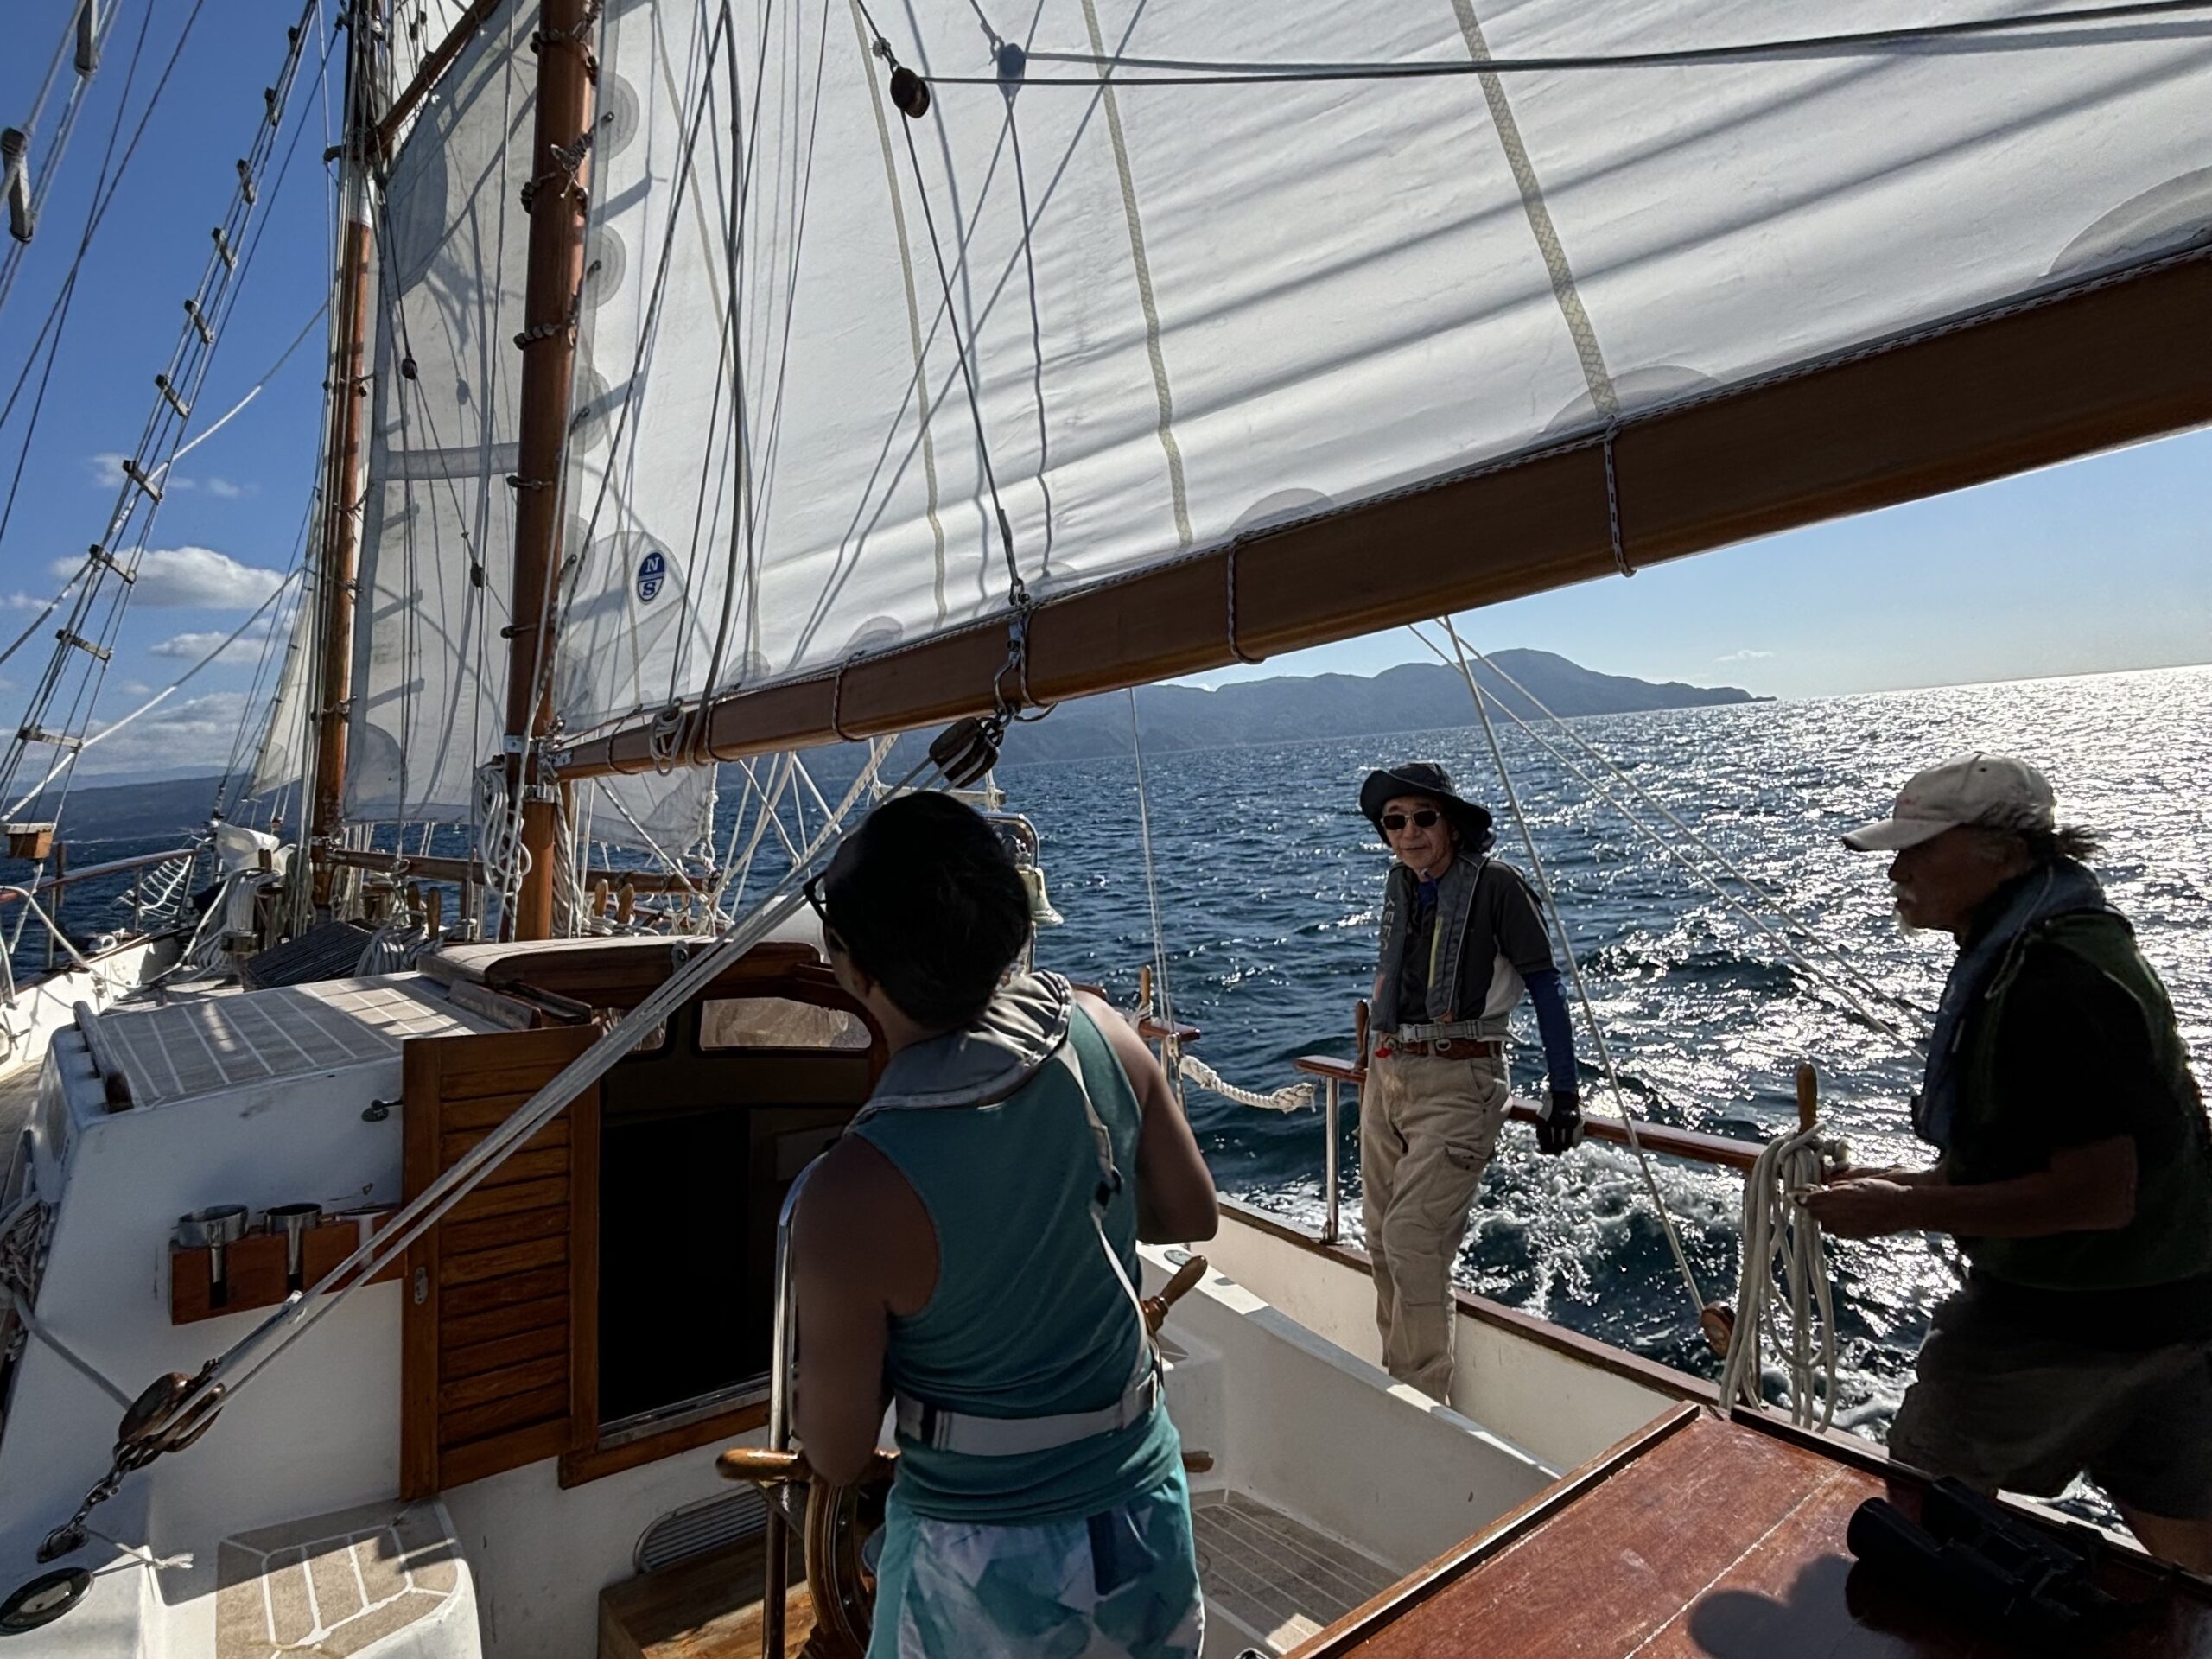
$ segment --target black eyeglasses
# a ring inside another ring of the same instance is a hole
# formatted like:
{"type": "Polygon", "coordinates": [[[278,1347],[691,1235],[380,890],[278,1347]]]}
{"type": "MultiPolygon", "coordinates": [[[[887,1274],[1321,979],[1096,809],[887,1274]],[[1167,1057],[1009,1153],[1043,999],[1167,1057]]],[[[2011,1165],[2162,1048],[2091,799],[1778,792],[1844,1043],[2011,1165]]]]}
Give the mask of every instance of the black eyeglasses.
{"type": "Polygon", "coordinates": [[[1387,813],[1381,819],[1381,825],[1386,835],[1395,835],[1404,830],[1409,823],[1414,827],[1426,830],[1434,827],[1440,820],[1440,813],[1437,809],[1419,809],[1410,814],[1398,813],[1387,813]]]}

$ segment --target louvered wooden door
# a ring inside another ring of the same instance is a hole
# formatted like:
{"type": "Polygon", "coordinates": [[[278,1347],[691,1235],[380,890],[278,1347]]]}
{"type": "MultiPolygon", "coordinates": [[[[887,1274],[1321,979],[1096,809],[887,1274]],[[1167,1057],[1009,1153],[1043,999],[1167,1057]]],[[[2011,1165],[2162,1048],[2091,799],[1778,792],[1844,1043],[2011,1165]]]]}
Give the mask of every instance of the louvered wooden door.
{"type": "MultiPolygon", "coordinates": [[[[499,1166],[409,1250],[404,1283],[401,1496],[412,1499],[560,1453],[588,1440],[595,1414],[595,1363],[587,1351],[596,1301],[599,1093],[595,1084],[499,1166]]],[[[404,1190],[410,1199],[470,1150],[589,1045],[596,1033],[585,1027],[410,1040],[404,1046],[404,1190]]]]}

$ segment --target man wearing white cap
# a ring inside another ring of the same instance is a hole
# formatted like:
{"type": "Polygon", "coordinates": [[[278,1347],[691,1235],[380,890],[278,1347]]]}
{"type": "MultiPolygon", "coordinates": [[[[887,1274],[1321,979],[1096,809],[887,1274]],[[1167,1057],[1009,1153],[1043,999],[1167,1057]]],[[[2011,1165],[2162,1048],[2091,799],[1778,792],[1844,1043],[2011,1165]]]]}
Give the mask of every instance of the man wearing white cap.
{"type": "Polygon", "coordinates": [[[2084,863],[2097,844],[2084,831],[2056,824],[2052,787],[2037,770],[2011,757],[1976,753],[1921,772],[1903,787],[1891,816],[1844,836],[1847,848],[1896,854],[1888,873],[1905,926],[1951,931],[1961,945],[1939,1007],[1912,1123],[1941,1155],[1932,1169],[1846,1173],[1805,1205],[1832,1232],[1860,1238],[1915,1230],[1952,1233],[1970,1266],[1964,1287],[1938,1309],[1890,1435],[1890,1451],[1905,1463],[1982,1488],[2053,1497],[2083,1471],[2103,1488],[2149,1549],[2196,1571],[2212,1570],[2212,1132],[2164,988],[2084,863]]]}

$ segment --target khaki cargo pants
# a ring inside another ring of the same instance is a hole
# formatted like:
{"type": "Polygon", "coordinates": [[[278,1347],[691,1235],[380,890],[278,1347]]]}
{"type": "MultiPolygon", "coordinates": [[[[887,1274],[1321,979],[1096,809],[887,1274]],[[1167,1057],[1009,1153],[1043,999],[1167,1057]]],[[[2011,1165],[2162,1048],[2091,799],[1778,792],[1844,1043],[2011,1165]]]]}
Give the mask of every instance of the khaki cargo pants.
{"type": "Polygon", "coordinates": [[[1468,1224],[1470,1206],[1496,1147],[1510,1092],[1503,1058],[1391,1055],[1371,1060],[1361,1103],[1360,1149],[1366,1237],[1372,1262],[1384,1364],[1392,1376],[1448,1405],[1453,1369],[1454,1303],[1452,1271],[1468,1224]]]}

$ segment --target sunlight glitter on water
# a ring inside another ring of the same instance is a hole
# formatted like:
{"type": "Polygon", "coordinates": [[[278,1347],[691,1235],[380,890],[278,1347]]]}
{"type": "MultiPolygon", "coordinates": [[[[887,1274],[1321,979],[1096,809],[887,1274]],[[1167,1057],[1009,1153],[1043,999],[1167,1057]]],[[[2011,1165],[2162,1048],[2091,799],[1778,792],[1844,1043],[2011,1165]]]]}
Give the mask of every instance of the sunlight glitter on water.
{"type": "MultiPolygon", "coordinates": [[[[2212,669],[2201,668],[1618,716],[1573,722],[1573,729],[1813,928],[1887,994],[1932,1011],[1952,953],[1950,941],[1901,934],[1890,911],[1882,858],[1843,851],[1839,832],[1885,812],[1899,782],[1921,766],[1975,747],[2015,752],[2045,769],[2058,791],[2062,817],[2104,834],[2099,868],[2168,985],[2202,1077],[2212,1061],[2212,952],[2205,948],[2212,854],[2212,669]]],[[[1639,1116],[1750,1138],[1794,1122],[1793,1070],[1802,1058],[1821,1069],[1824,1117],[1864,1163],[1928,1161],[1904,1116],[1920,1063],[1654,847],[1522,732],[1506,727],[1502,741],[1632,1111],[1639,1116]]],[[[1350,1054],[1351,1006],[1372,979],[1375,917],[1387,856],[1354,806],[1358,780],[1371,766],[1414,757],[1442,760],[1470,796],[1503,804],[1479,728],[1449,727],[1415,734],[1201,753],[1146,754],[1172,988],[1179,1015],[1204,1027],[1206,1060],[1236,1083],[1269,1090],[1288,1081],[1299,1053],[1350,1054]]],[[[1486,1182],[1459,1272],[1470,1287],[1678,1366],[1712,1369],[1641,1179],[1627,1155],[1590,1145],[1565,1160],[1540,1159],[1528,1137],[1510,1131],[1486,1182]]],[[[1028,766],[1001,774],[1014,806],[1035,818],[1066,925],[1042,941],[1040,960],[1130,999],[1152,938],[1130,765],[1122,760],[1028,766]]],[[[1872,1433],[1885,1427],[1935,1305],[1955,1281],[1944,1259],[1919,1238],[1835,1248],[1843,1370],[1839,1415],[1872,1433]]],[[[1322,1211],[1319,1117],[1256,1114],[1193,1092],[1192,1113],[1224,1190],[1311,1225],[1322,1211]]],[[[1734,1177],[1660,1160],[1660,1185],[1707,1295],[1733,1295],[1741,1185],[1734,1177]]],[[[1583,1093],[1596,1111],[1611,1106],[1586,1031],[1579,1033],[1583,1093]]],[[[1515,1068],[1520,1087],[1536,1087],[1541,1064],[1524,1007],[1515,1068]]],[[[1357,1147],[1347,1127],[1345,1215],[1357,1231],[1357,1147]]],[[[1695,858],[1658,816],[1609,779],[1605,787],[1695,858]]],[[[1526,868],[1516,830],[1501,809],[1499,856],[1526,868]]]]}

